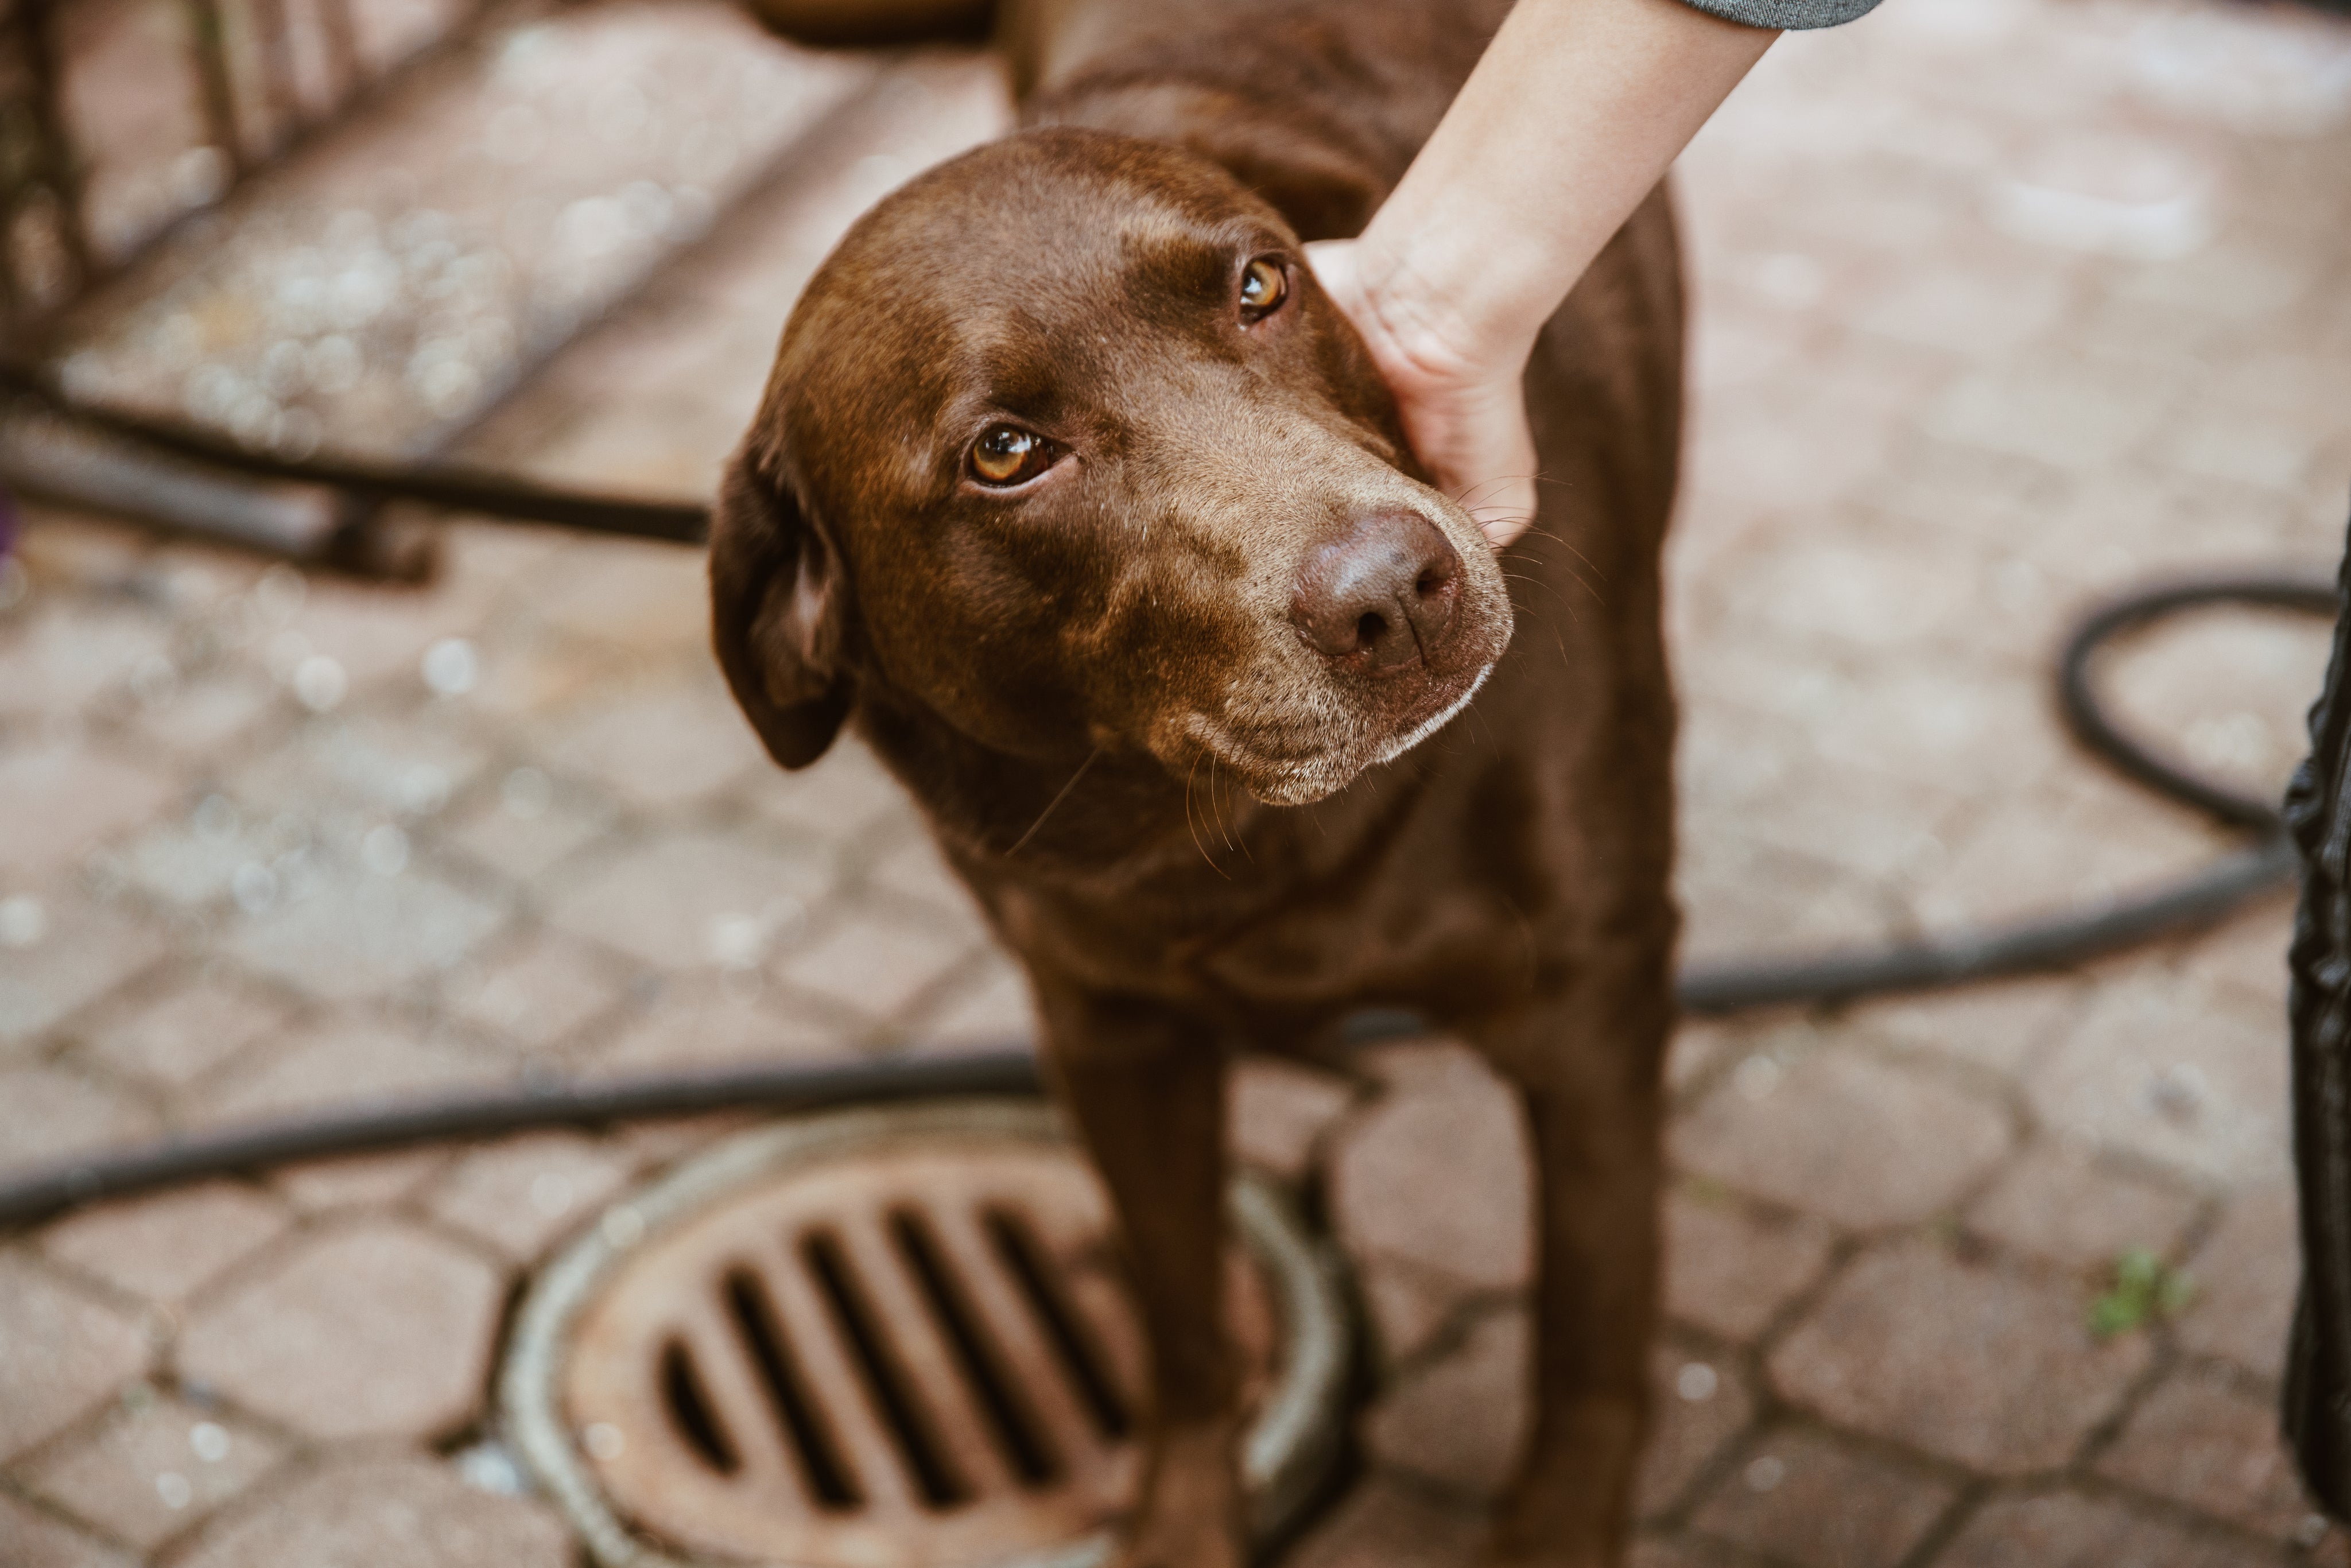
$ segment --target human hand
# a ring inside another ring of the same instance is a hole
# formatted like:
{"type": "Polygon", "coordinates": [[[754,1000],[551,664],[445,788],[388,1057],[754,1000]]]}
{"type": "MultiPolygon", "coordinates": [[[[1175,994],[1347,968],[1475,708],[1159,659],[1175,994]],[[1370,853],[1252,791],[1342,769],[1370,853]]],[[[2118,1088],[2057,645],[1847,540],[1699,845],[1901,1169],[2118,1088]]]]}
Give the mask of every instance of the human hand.
{"type": "Polygon", "coordinates": [[[1382,285],[1372,274],[1362,240],[1319,241],[1307,246],[1309,262],[1321,287],[1356,328],[1395,399],[1410,446],[1440,487],[1470,512],[1497,552],[1518,539],[1532,523],[1536,503],[1536,457],[1522,396],[1525,351],[1480,346],[1459,319],[1415,295],[1405,274],[1382,285]]]}

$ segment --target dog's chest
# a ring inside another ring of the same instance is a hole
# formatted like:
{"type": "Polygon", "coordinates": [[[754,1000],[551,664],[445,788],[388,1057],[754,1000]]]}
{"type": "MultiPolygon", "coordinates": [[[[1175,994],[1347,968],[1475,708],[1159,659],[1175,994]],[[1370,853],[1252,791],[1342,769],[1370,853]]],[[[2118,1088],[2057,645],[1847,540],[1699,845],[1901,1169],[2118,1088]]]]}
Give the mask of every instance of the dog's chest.
{"type": "Polygon", "coordinates": [[[1097,899],[1004,886],[980,890],[1005,940],[1029,967],[1095,992],[1144,998],[1209,1015],[1239,1029],[1305,1027],[1367,1005],[1412,1006],[1450,1014],[1456,996],[1499,1003],[1524,993],[1534,982],[1539,966],[1536,935],[1505,892],[1466,878],[1444,877],[1332,888],[1296,884],[1261,887],[1259,898],[1182,904],[1164,898],[1097,899]]]}

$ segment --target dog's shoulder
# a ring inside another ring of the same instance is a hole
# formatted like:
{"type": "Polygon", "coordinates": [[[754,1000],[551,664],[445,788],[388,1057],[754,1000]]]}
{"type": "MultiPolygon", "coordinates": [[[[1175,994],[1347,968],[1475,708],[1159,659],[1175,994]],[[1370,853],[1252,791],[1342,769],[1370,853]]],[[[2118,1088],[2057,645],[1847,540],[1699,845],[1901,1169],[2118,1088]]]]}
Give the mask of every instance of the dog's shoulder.
{"type": "Polygon", "coordinates": [[[1343,237],[1358,231],[1402,173],[1468,73],[1508,6],[1493,0],[1350,4],[1345,0],[1206,0],[1178,8],[1120,0],[1014,0],[1000,29],[1027,123],[1079,125],[1176,142],[1222,166],[1272,204],[1305,239],[1343,237]]]}

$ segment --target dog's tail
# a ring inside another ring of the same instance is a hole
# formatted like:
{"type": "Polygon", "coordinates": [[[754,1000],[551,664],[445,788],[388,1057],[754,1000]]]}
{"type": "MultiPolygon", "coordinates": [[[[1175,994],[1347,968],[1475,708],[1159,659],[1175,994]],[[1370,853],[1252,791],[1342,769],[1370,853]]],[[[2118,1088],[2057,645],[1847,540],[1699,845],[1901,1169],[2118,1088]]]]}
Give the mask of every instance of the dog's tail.
{"type": "Polygon", "coordinates": [[[989,37],[997,8],[996,0],[740,0],[747,11],[771,31],[796,43],[826,47],[873,47],[953,41],[977,43],[989,37]]]}

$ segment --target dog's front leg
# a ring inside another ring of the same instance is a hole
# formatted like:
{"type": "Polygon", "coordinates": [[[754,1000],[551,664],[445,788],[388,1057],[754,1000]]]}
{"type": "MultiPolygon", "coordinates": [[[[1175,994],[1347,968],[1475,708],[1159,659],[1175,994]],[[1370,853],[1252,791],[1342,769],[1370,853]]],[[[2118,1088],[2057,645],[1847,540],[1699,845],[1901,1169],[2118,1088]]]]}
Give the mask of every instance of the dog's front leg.
{"type": "Polygon", "coordinates": [[[1117,1562],[1124,1568],[1237,1568],[1246,1556],[1237,1463],[1236,1381],[1223,1324],[1224,1191],[1224,1056],[1214,1032],[1154,1004],[1104,998],[1039,982],[1052,1076],[1113,1199],[1149,1345],[1152,1416],[1141,1495],[1117,1562]]]}
{"type": "Polygon", "coordinates": [[[1487,1558],[1497,1568],[1538,1564],[1588,1568],[1618,1563],[1624,1552],[1646,1409],[1646,1361],[1656,1312],[1663,1092],[1660,1070],[1670,1015],[1662,965],[1645,956],[1614,967],[1585,967],[1562,997],[1524,1008],[1477,1032],[1491,1061],[1521,1092],[1532,1138],[1537,1191],[1537,1268],[1533,1308],[1532,1429],[1520,1472],[1504,1500],[1487,1558]]]}

